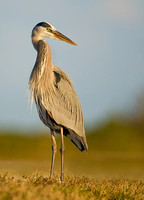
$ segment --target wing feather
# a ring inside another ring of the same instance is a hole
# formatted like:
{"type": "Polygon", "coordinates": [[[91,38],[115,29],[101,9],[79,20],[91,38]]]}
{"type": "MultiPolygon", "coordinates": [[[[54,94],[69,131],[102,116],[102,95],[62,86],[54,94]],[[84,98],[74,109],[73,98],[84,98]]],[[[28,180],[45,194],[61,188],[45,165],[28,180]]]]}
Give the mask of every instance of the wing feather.
{"type": "Polygon", "coordinates": [[[51,87],[49,92],[48,99],[44,98],[43,100],[43,104],[46,109],[49,110],[57,124],[60,124],[72,130],[79,135],[79,136],[84,138],[84,141],[86,141],[85,136],[83,117],[82,111],[79,99],[73,86],[71,80],[68,75],[59,68],[53,64],[54,82],[53,87],[51,87]]]}

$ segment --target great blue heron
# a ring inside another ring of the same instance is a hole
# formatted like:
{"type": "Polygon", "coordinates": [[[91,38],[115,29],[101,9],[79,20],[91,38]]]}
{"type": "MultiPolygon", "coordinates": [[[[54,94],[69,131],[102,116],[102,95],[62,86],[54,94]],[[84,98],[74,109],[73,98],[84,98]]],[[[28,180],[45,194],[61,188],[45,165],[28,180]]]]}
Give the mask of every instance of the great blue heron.
{"type": "Polygon", "coordinates": [[[88,147],[87,145],[84,127],[83,116],[81,107],[80,102],[73,86],[71,80],[67,74],[59,68],[52,64],[52,57],[50,48],[47,42],[42,38],[46,37],[64,41],[73,45],[77,45],[74,42],[56,30],[54,26],[49,23],[41,22],[34,27],[32,31],[32,41],[33,45],[37,52],[37,58],[29,80],[29,86],[33,100],[33,95],[34,97],[37,108],[38,113],[40,118],[45,125],[49,127],[51,132],[52,146],[52,158],[50,176],[51,177],[53,176],[53,172],[55,156],[57,147],[54,132],[61,134],[61,150],[60,148],[61,156],[61,174],[60,179],[62,182],[64,173],[63,169],[64,151],[64,146],[63,135],[67,136],[77,147],[80,151],[86,150],[87,152],[88,147]]]}

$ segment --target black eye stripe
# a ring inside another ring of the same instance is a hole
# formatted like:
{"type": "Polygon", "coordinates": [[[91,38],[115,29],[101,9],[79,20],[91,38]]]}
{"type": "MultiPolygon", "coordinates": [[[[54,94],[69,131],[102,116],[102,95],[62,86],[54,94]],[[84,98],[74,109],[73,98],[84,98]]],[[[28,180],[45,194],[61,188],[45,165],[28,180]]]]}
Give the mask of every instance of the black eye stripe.
{"type": "Polygon", "coordinates": [[[45,22],[41,22],[36,25],[37,26],[48,27],[48,28],[52,27],[47,23],[45,22]]]}

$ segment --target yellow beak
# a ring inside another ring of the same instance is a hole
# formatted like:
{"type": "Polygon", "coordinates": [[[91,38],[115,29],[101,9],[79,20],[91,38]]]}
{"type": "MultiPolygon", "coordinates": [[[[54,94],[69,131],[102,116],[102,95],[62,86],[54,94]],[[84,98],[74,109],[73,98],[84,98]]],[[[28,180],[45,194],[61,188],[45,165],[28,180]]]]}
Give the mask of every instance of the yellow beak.
{"type": "Polygon", "coordinates": [[[61,40],[71,44],[74,45],[78,46],[77,45],[76,43],[75,43],[67,37],[61,33],[56,30],[56,31],[53,32],[53,33],[55,37],[55,39],[61,40]]]}

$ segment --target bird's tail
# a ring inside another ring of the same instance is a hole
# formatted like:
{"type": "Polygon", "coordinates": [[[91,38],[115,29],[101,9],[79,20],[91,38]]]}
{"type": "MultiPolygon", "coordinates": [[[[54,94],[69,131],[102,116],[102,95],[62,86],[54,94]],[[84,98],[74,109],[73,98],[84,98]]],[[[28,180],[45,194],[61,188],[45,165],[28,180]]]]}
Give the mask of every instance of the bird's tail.
{"type": "MultiPolygon", "coordinates": [[[[88,149],[88,146],[85,138],[79,136],[73,131],[69,129],[68,128],[68,133],[66,135],[75,145],[80,151],[84,151],[84,149],[87,153],[88,149]]],[[[65,129],[64,132],[65,134],[65,129]]]]}

